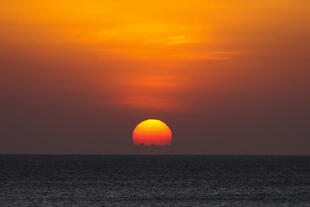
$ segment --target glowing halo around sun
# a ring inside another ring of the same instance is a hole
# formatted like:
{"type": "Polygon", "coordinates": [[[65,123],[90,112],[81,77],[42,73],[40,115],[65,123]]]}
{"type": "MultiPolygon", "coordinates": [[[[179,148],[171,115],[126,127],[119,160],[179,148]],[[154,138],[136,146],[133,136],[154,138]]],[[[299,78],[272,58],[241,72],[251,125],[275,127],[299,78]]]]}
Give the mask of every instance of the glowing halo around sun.
{"type": "Polygon", "coordinates": [[[135,128],[133,132],[133,141],[135,145],[142,145],[149,146],[154,145],[161,146],[170,145],[172,140],[172,133],[168,125],[163,122],[159,120],[153,119],[149,119],[139,123],[135,128]]]}

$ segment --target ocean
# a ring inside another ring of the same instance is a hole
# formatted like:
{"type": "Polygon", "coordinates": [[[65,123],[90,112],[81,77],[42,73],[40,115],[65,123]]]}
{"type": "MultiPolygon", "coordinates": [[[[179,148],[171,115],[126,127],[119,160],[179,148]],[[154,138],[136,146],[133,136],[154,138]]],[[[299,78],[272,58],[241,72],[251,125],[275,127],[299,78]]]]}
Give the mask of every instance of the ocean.
{"type": "Polygon", "coordinates": [[[108,207],[163,207],[167,206],[186,207],[208,207],[259,206],[270,207],[277,206],[310,207],[310,156],[216,156],[194,155],[0,155],[0,207],[108,207]]]}

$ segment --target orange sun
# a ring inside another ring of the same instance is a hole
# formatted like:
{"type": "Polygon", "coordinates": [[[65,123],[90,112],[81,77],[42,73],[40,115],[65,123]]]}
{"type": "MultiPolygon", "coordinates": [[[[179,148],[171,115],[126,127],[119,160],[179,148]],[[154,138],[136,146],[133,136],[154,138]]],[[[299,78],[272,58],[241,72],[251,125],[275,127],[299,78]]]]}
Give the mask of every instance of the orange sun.
{"type": "Polygon", "coordinates": [[[162,146],[171,144],[172,137],[172,133],[169,127],[163,122],[159,120],[153,119],[149,119],[139,123],[136,127],[133,132],[133,140],[134,144],[139,145],[143,144],[144,145],[148,146],[153,145],[157,145],[162,146]]]}

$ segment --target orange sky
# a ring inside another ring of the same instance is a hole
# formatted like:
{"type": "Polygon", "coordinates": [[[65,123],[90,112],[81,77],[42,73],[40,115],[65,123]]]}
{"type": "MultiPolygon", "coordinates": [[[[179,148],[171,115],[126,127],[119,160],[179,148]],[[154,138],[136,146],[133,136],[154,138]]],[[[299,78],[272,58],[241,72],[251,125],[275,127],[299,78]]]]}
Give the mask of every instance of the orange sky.
{"type": "MultiPolygon", "coordinates": [[[[207,62],[229,63],[236,58],[245,57],[249,55],[270,55],[276,52],[278,56],[288,55],[281,47],[292,46],[292,50],[304,53],[307,49],[304,43],[304,38],[310,35],[309,16],[307,12],[310,3],[304,0],[258,1],[178,1],[178,3],[163,1],[128,1],[124,0],[114,1],[40,1],[18,0],[3,2],[0,9],[1,53],[5,55],[12,53],[31,57],[64,59],[68,56],[74,59],[77,65],[84,64],[85,75],[96,76],[94,82],[86,85],[95,85],[100,97],[100,89],[104,90],[104,86],[99,83],[107,81],[108,87],[115,88],[112,95],[119,104],[137,107],[167,109],[182,107],[178,104],[187,102],[177,95],[185,90],[190,90],[196,87],[220,88],[225,87],[225,83],[221,83],[216,80],[223,73],[207,62]],[[124,65],[106,68],[106,62],[114,62],[119,60],[130,61],[124,65]],[[187,63],[192,61],[204,61],[206,66],[201,69],[195,68],[187,63]],[[193,74],[197,73],[206,76],[202,83],[191,79],[191,74],[194,69],[193,74]],[[95,61],[94,66],[88,67],[89,61],[95,61]],[[80,59],[84,59],[87,54],[87,61],[79,63],[80,59]],[[108,74],[103,74],[102,70],[106,70],[108,74]]],[[[72,76],[76,76],[75,71],[69,72],[72,76]]]]}
{"type": "Polygon", "coordinates": [[[133,110],[146,115],[163,114],[179,114],[204,113],[206,117],[216,111],[222,114],[225,110],[229,115],[232,106],[237,105],[245,99],[251,104],[258,104],[256,99],[267,97],[276,105],[283,102],[285,96],[292,96],[302,103],[306,89],[305,82],[309,72],[310,18],[309,12],[310,4],[309,0],[216,0],[144,1],[134,0],[98,1],[48,0],[44,1],[34,0],[1,1],[0,14],[0,45],[1,89],[2,97],[12,97],[27,102],[24,98],[28,92],[41,101],[52,99],[57,105],[79,101],[97,109],[129,112],[133,110]]]}

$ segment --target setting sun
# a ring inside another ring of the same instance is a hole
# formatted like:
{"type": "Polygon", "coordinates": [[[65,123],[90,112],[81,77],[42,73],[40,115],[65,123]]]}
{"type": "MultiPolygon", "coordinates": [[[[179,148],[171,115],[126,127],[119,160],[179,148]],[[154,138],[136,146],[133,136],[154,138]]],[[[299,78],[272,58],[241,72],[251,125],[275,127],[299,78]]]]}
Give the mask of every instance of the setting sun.
{"type": "Polygon", "coordinates": [[[172,137],[172,133],[169,127],[163,122],[159,120],[153,119],[149,119],[139,123],[136,127],[133,132],[133,140],[134,144],[139,145],[143,144],[144,145],[148,146],[153,145],[157,145],[162,146],[171,144],[172,137]]]}

